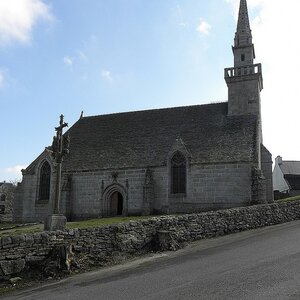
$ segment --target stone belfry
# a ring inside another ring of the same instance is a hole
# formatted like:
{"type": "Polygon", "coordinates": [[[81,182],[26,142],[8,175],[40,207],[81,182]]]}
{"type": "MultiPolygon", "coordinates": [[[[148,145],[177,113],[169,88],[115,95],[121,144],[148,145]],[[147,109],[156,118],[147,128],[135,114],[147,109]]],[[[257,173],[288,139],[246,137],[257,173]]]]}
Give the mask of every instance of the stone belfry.
{"type": "Polygon", "coordinates": [[[260,121],[260,93],[263,88],[263,84],[261,64],[254,64],[255,54],[254,46],[252,42],[252,35],[249,20],[247,5],[247,0],[240,0],[239,16],[238,19],[237,28],[234,40],[234,45],[232,48],[234,56],[234,68],[225,68],[225,78],[228,88],[228,115],[232,116],[249,114],[253,114],[257,115],[260,121]]]}

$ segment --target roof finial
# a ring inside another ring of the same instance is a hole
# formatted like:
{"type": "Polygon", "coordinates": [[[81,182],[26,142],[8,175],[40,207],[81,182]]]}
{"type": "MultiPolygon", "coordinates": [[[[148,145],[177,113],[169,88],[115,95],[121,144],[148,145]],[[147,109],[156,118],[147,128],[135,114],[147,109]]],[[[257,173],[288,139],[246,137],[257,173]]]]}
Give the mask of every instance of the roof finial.
{"type": "Polygon", "coordinates": [[[84,112],[82,110],[81,112],[80,118],[81,120],[84,116],[84,112]]]}

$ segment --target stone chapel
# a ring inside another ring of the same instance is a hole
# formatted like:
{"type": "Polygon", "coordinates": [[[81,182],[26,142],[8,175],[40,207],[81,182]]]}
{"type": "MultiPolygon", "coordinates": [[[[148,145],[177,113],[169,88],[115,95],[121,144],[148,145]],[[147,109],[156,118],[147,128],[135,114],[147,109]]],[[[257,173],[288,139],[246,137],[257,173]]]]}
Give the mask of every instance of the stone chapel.
{"type": "MultiPolygon", "coordinates": [[[[188,213],[228,208],[269,202],[273,202],[272,179],[272,160],[270,152],[264,147],[262,138],[260,93],[263,88],[262,65],[254,63],[255,53],[250,26],[246,0],[241,0],[237,28],[232,49],[234,58],[234,67],[225,69],[225,80],[228,87],[228,102],[212,104],[149,110],[86,117],[82,117],[66,132],[70,137],[70,152],[64,159],[62,169],[61,202],[61,210],[69,220],[73,220],[108,216],[188,213]]],[[[16,220],[24,222],[43,221],[53,212],[53,206],[55,179],[55,166],[51,153],[51,147],[47,147],[23,172],[23,179],[17,190],[16,196],[15,213],[16,220]]]]}

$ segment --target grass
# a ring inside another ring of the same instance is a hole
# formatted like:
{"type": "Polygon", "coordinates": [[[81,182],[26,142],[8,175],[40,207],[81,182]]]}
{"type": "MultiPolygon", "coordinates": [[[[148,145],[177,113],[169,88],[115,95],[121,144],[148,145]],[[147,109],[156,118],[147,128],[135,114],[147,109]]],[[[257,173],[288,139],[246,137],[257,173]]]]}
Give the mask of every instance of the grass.
{"type": "Polygon", "coordinates": [[[6,229],[10,229],[9,228],[17,226],[17,224],[9,223],[0,223],[0,230],[6,229]]]}
{"type": "MultiPolygon", "coordinates": [[[[26,234],[32,233],[39,232],[43,231],[43,224],[38,224],[36,225],[29,225],[20,227],[16,227],[11,229],[5,229],[0,231],[0,237],[3,236],[13,235],[26,234]]],[[[1,225],[0,227],[3,228],[1,223],[1,225]]]]}
{"type": "Polygon", "coordinates": [[[134,216],[136,217],[131,216],[133,217],[121,217],[103,218],[93,219],[84,221],[70,222],[67,223],[67,228],[70,229],[76,228],[81,229],[95,227],[102,227],[108,225],[120,223],[128,222],[132,220],[133,221],[141,220],[147,218],[149,218],[149,216],[134,216]]]}
{"type": "Polygon", "coordinates": [[[300,200],[300,195],[292,197],[291,197],[278,200],[275,201],[277,202],[291,202],[300,200]]]}
{"type": "MultiPolygon", "coordinates": [[[[150,217],[148,216],[134,216],[130,217],[118,217],[104,218],[100,218],[88,220],[73,222],[67,222],[67,229],[72,229],[76,228],[80,229],[96,227],[102,227],[113,224],[129,222],[130,221],[135,221],[145,219],[150,217]]],[[[42,224],[31,225],[19,227],[13,227],[18,225],[16,224],[8,224],[0,224],[0,237],[3,236],[23,234],[29,234],[37,232],[42,232],[44,225],[42,224]]]]}

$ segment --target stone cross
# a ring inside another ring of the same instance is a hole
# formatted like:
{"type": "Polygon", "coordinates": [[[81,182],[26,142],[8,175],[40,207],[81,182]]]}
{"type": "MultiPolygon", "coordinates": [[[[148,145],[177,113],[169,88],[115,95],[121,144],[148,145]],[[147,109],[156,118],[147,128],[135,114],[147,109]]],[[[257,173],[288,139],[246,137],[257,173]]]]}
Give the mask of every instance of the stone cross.
{"type": "Polygon", "coordinates": [[[69,147],[70,139],[68,135],[63,136],[63,129],[69,125],[64,122],[64,117],[62,114],[60,117],[59,127],[55,127],[56,132],[56,136],[53,137],[53,141],[51,149],[52,149],[52,156],[55,162],[56,172],[55,196],[54,201],[54,210],[53,214],[48,216],[46,220],[44,225],[44,229],[48,231],[60,230],[64,230],[66,225],[66,217],[60,213],[60,207],[61,185],[61,173],[63,157],[69,153],[69,147]]]}
{"type": "Polygon", "coordinates": [[[52,155],[55,160],[56,164],[56,176],[55,197],[54,214],[59,214],[60,212],[59,203],[60,205],[60,196],[61,188],[60,190],[61,180],[61,169],[62,161],[64,156],[69,153],[69,136],[63,137],[63,128],[67,127],[68,125],[69,124],[64,122],[64,117],[62,114],[60,117],[60,122],[58,127],[55,127],[56,132],[56,136],[53,138],[52,151],[53,151],[52,155]]]}

